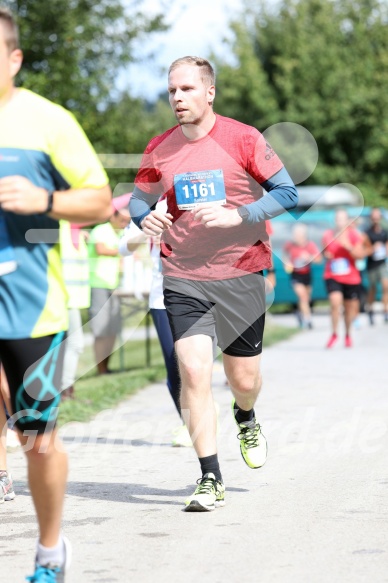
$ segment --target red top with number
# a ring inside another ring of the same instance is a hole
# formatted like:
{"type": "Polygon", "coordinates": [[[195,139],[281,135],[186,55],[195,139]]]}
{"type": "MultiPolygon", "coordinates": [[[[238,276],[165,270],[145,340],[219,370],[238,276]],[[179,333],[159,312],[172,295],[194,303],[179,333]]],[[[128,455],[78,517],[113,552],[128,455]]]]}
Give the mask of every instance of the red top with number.
{"type": "Polygon", "coordinates": [[[301,246],[291,242],[286,243],[284,247],[285,252],[289,257],[291,263],[293,267],[293,273],[306,274],[310,273],[311,269],[311,263],[320,253],[319,249],[314,242],[308,241],[305,245],[301,246]]]}
{"type": "Polygon", "coordinates": [[[197,202],[215,202],[231,209],[254,202],[263,196],[263,190],[260,184],[281,170],[283,164],[261,134],[254,128],[228,118],[217,115],[215,124],[209,134],[199,140],[188,140],[184,135],[180,126],[176,126],[150,142],[145,152],[135,182],[139,189],[148,194],[163,195],[167,198],[168,211],[173,217],[173,227],[164,232],[161,247],[164,275],[173,276],[202,281],[234,278],[271,267],[271,254],[269,241],[264,222],[253,225],[242,224],[231,228],[209,228],[194,220],[189,208],[193,208],[197,202]]]}
{"type": "MultiPolygon", "coordinates": [[[[355,285],[361,283],[361,276],[359,271],[356,266],[354,257],[350,254],[348,250],[341,245],[338,240],[338,234],[333,230],[327,230],[323,236],[323,244],[324,250],[332,255],[332,258],[328,259],[325,268],[324,275],[324,279],[333,279],[341,283],[355,285]]],[[[362,240],[362,235],[355,229],[349,228],[345,231],[351,245],[355,245],[362,240]]]]}

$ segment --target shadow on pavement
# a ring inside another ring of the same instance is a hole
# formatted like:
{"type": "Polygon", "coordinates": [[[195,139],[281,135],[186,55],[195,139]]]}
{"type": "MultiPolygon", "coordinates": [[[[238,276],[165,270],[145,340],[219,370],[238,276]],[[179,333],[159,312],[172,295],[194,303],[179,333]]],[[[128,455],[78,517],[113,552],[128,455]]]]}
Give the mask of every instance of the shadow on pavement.
{"type": "MultiPolygon", "coordinates": [[[[176,497],[180,497],[185,498],[193,493],[194,488],[193,484],[188,485],[184,488],[175,490],[171,489],[164,489],[152,487],[143,484],[125,483],[87,482],[68,482],[67,494],[72,496],[88,498],[89,499],[106,500],[114,502],[124,502],[136,504],[159,505],[182,505],[182,501],[176,500],[176,497]],[[154,499],[144,498],[149,496],[160,497],[166,497],[171,498],[168,500],[154,499]]],[[[227,492],[248,492],[248,489],[227,487],[227,492]]]]}
{"type": "Polygon", "coordinates": [[[170,505],[180,505],[183,503],[175,500],[146,499],[145,496],[153,496],[174,498],[178,496],[184,497],[191,494],[193,487],[189,486],[183,489],[176,490],[155,488],[147,486],[143,484],[123,483],[89,482],[68,482],[67,494],[72,496],[88,498],[89,499],[106,500],[120,503],[124,502],[138,504],[148,504],[153,505],[157,504],[170,505]]]}
{"type": "Polygon", "coordinates": [[[97,437],[89,436],[87,436],[80,438],[77,436],[65,436],[61,437],[61,441],[65,443],[78,444],[100,445],[104,445],[108,444],[121,446],[120,445],[128,446],[141,447],[145,446],[156,447],[154,446],[163,447],[171,447],[171,443],[167,442],[163,443],[153,442],[141,439],[129,439],[97,437]]]}
{"type": "MultiPolygon", "coordinates": [[[[178,490],[157,488],[148,486],[143,484],[127,483],[85,482],[76,482],[72,481],[67,483],[67,495],[76,497],[114,502],[153,505],[176,505],[181,506],[183,501],[179,501],[173,498],[180,497],[185,498],[193,493],[195,485],[191,484],[178,490]],[[145,498],[146,496],[165,497],[171,498],[169,500],[153,499],[145,498]]],[[[16,483],[18,496],[31,496],[31,495],[26,483],[16,483]]],[[[248,492],[249,490],[242,488],[227,487],[227,492],[248,492]]]]}

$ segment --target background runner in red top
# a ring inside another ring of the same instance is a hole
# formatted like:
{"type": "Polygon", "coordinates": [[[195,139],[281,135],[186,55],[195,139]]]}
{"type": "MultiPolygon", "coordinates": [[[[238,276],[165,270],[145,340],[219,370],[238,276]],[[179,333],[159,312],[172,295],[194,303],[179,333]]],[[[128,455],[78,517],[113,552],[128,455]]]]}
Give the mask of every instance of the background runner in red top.
{"type": "Polygon", "coordinates": [[[352,247],[358,243],[362,242],[362,236],[355,228],[349,227],[339,235],[335,230],[329,230],[324,233],[323,240],[323,246],[325,251],[325,255],[328,259],[325,268],[324,275],[324,279],[333,279],[341,283],[355,285],[361,283],[361,275],[355,264],[356,259],[344,245],[344,241],[348,240],[348,244],[352,247]]]}
{"type": "Polygon", "coordinates": [[[346,210],[340,209],[335,214],[335,229],[326,231],[323,237],[323,254],[327,261],[324,276],[329,297],[332,326],[332,334],[327,343],[327,348],[332,348],[337,341],[340,318],[343,314],[345,327],[345,347],[349,348],[353,345],[350,335],[351,326],[359,311],[359,301],[361,276],[356,266],[356,260],[365,257],[365,252],[362,235],[354,228],[346,210]]]}
{"type": "Polygon", "coordinates": [[[292,271],[295,273],[306,274],[311,272],[311,262],[320,255],[320,251],[313,241],[309,241],[304,245],[302,246],[290,241],[284,245],[284,251],[287,255],[292,266],[292,271]]]}

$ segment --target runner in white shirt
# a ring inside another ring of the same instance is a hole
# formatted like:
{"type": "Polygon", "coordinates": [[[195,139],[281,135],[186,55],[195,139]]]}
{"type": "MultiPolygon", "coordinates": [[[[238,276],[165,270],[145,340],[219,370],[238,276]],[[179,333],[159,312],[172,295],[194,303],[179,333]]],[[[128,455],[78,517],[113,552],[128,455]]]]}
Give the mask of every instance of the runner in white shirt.
{"type": "MultiPolygon", "coordinates": [[[[163,277],[161,269],[160,250],[159,237],[147,237],[132,221],[125,230],[119,245],[119,251],[121,255],[126,256],[131,255],[136,249],[140,245],[144,244],[149,245],[152,262],[152,280],[149,299],[149,306],[151,314],[158,336],[161,345],[167,373],[167,386],[175,406],[180,417],[182,419],[180,403],[180,377],[175,352],[173,339],[164,303],[163,290],[163,277]]],[[[175,429],[172,444],[174,446],[190,447],[192,444],[190,436],[186,426],[182,420],[182,424],[175,429]]],[[[167,211],[167,204],[165,199],[157,203],[156,208],[164,213],[167,211]]]]}

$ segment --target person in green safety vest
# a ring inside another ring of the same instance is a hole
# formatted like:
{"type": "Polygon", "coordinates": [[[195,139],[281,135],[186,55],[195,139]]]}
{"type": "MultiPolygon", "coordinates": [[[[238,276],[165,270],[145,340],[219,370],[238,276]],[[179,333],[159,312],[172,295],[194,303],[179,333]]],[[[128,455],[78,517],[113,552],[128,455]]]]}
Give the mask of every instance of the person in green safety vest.
{"type": "Polygon", "coordinates": [[[91,293],[91,305],[89,311],[89,324],[94,337],[94,350],[98,373],[103,374],[109,373],[108,363],[113,350],[116,337],[120,331],[121,323],[119,298],[113,293],[119,285],[121,259],[119,251],[119,242],[123,229],[131,221],[128,209],[116,210],[108,222],[97,226],[91,231],[88,243],[91,293]]]}

